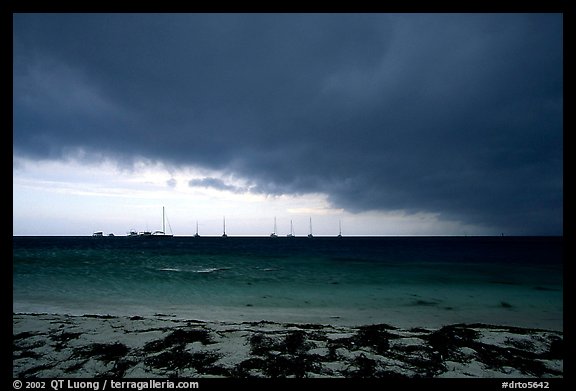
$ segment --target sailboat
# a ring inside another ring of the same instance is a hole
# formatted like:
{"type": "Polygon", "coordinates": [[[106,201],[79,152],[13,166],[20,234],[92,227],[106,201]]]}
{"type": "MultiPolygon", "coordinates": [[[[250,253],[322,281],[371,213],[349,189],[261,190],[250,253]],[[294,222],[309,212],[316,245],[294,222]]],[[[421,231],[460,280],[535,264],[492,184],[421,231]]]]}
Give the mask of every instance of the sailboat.
{"type": "Polygon", "coordinates": [[[222,236],[223,238],[227,238],[229,236],[226,233],[226,229],[225,216],[223,219],[223,232],[222,236]]]}
{"type": "Polygon", "coordinates": [[[338,238],[342,238],[342,233],[341,224],[341,220],[339,220],[339,234],[337,236],[338,238]]]}
{"type": "Polygon", "coordinates": [[[276,225],[276,216],[274,219],[274,229],[272,233],[270,235],[271,238],[276,238],[278,237],[276,233],[277,226],[276,225]]]}
{"type": "Polygon", "coordinates": [[[295,236],[293,232],[293,226],[292,221],[291,219],[291,224],[290,233],[286,236],[289,238],[294,238],[295,236]]]}
{"type": "Polygon", "coordinates": [[[158,237],[165,237],[165,238],[169,237],[173,237],[173,234],[166,234],[165,225],[166,220],[165,213],[165,209],[166,208],[162,207],[163,214],[162,215],[162,231],[157,230],[150,234],[149,236],[158,237]]]}
{"type": "Polygon", "coordinates": [[[313,238],[312,229],[312,225],[311,216],[310,218],[310,233],[308,234],[308,238],[313,238]]]}
{"type": "Polygon", "coordinates": [[[199,238],[200,237],[198,229],[198,221],[196,221],[196,232],[194,236],[195,238],[199,238]]]}

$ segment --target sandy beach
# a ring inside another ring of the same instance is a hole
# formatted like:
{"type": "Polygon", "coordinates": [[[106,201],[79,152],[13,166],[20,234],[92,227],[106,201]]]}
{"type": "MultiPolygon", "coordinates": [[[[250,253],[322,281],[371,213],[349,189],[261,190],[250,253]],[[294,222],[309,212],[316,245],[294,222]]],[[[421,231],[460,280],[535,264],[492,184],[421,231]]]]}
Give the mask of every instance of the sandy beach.
{"type": "Polygon", "coordinates": [[[261,321],[257,322],[219,322],[179,319],[166,315],[124,317],[104,315],[13,314],[13,376],[20,378],[33,377],[86,378],[103,377],[126,378],[182,377],[199,378],[479,378],[563,378],[564,334],[558,331],[479,324],[457,324],[436,328],[399,328],[384,324],[349,326],[261,321]]]}

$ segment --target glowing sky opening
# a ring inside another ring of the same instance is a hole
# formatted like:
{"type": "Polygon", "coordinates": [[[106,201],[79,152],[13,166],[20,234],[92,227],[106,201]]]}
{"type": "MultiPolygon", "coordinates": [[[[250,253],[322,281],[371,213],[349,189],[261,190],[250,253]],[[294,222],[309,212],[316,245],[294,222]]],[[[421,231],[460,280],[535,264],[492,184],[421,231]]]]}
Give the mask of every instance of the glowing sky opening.
{"type": "MultiPolygon", "coordinates": [[[[331,206],[324,194],[282,195],[267,195],[248,192],[235,192],[207,187],[189,185],[190,180],[221,177],[217,172],[198,169],[170,170],[160,164],[152,164],[140,161],[131,169],[121,168],[111,162],[84,164],[74,161],[62,162],[50,161],[42,162],[20,159],[14,162],[13,191],[13,235],[88,235],[95,231],[125,235],[131,228],[138,231],[161,229],[161,207],[165,207],[168,220],[173,233],[178,236],[194,236],[197,221],[200,234],[208,236],[221,236],[223,220],[225,216],[228,235],[247,236],[266,236],[272,232],[274,218],[276,218],[278,234],[284,236],[289,233],[291,219],[296,236],[306,236],[309,232],[309,218],[313,219],[313,234],[319,236],[336,236],[341,222],[344,235],[398,235],[485,234],[489,232],[484,228],[439,221],[436,216],[429,214],[408,215],[398,211],[389,213],[351,213],[331,206]]],[[[231,186],[243,187],[246,183],[221,176],[231,186]]]]}

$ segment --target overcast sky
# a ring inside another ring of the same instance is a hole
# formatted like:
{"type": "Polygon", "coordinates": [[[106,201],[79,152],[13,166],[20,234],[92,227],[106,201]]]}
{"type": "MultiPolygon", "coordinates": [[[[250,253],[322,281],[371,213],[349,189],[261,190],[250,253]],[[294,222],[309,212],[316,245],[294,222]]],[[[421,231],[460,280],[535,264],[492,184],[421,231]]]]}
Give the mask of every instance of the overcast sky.
{"type": "Polygon", "coordinates": [[[97,229],[123,234],[129,229],[155,229],[165,204],[175,234],[193,234],[197,220],[206,234],[219,234],[225,214],[233,234],[270,234],[275,216],[285,235],[291,219],[305,236],[311,216],[318,234],[336,234],[341,220],[345,233],[361,235],[563,234],[563,22],[561,14],[13,14],[13,159],[14,235],[86,235],[97,229]]]}

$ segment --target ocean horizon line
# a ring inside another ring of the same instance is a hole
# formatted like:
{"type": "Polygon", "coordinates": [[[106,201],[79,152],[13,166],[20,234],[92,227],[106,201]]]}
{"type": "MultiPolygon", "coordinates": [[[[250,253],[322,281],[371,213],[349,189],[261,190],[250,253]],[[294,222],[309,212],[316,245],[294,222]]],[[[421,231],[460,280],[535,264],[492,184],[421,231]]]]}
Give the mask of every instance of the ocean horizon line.
{"type": "MultiPolygon", "coordinates": [[[[486,235],[456,234],[434,235],[430,234],[414,235],[359,235],[351,234],[338,236],[337,234],[316,234],[311,238],[306,235],[294,235],[292,238],[285,235],[279,235],[273,238],[266,234],[255,235],[245,234],[227,234],[226,238],[252,238],[275,239],[299,239],[333,238],[337,239],[352,238],[563,238],[564,234],[548,235],[543,234],[539,235],[486,235]]],[[[80,235],[12,235],[12,237],[50,237],[73,238],[78,238],[93,237],[92,234],[80,235]]],[[[193,234],[187,234],[179,235],[173,234],[171,238],[191,238],[195,239],[210,238],[223,238],[221,234],[207,234],[197,237],[193,234]]],[[[105,235],[97,239],[112,238],[124,238],[130,236],[125,234],[115,234],[112,236],[105,235]]]]}

